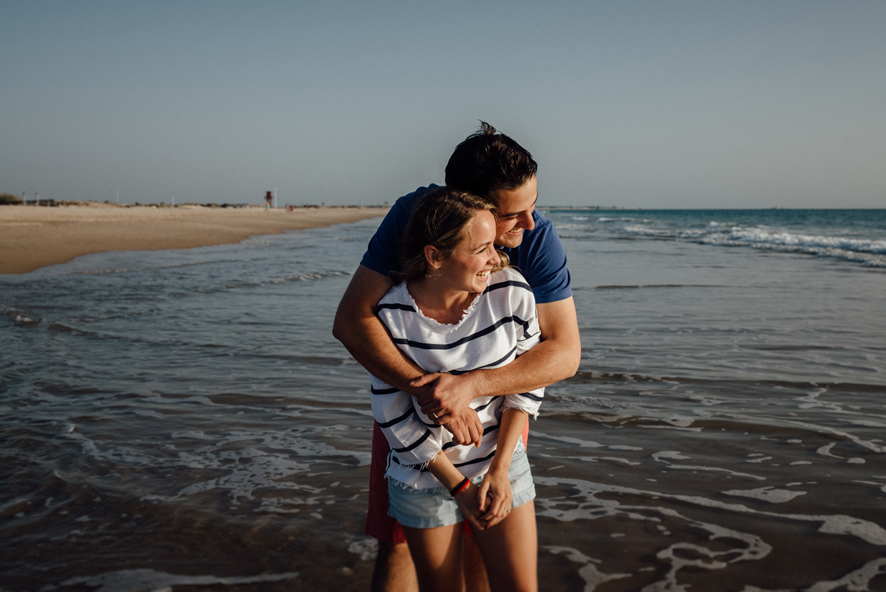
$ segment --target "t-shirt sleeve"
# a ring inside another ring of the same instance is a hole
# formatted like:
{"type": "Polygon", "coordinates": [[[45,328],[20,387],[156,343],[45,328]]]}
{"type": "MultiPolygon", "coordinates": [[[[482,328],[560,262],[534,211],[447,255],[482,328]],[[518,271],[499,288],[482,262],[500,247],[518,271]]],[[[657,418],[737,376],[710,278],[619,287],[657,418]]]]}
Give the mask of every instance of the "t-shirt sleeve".
{"type": "Polygon", "coordinates": [[[411,396],[372,377],[371,400],[372,413],[392,449],[396,451],[400,463],[408,466],[419,465],[433,460],[442,449],[439,438],[434,432],[439,432],[440,428],[436,426],[430,427],[422,421],[417,402],[411,396]]]}
{"type": "Polygon", "coordinates": [[[572,297],[571,276],[568,270],[566,253],[561,241],[552,223],[545,218],[541,218],[535,229],[529,235],[525,245],[521,245],[516,263],[532,288],[536,302],[540,304],[560,301],[572,297]]]}
{"type": "MultiPolygon", "coordinates": [[[[362,265],[393,279],[393,276],[400,270],[400,245],[399,240],[409,220],[415,204],[415,197],[426,191],[424,187],[398,199],[383,220],[369,243],[366,251],[361,261],[362,265]]],[[[431,184],[427,189],[435,187],[431,184]]]]}

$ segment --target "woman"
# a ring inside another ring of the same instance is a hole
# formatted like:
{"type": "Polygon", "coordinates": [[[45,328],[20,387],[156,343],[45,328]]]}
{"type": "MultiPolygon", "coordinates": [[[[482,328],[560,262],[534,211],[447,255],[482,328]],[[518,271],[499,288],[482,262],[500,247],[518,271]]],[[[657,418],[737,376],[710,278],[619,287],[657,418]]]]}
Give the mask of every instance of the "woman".
{"type": "MultiPolygon", "coordinates": [[[[536,590],[537,542],[533,499],[536,495],[520,434],[528,414],[537,415],[544,389],[502,397],[476,398],[471,405],[485,427],[483,440],[477,447],[454,445],[450,433],[421,412],[413,398],[372,377],[372,410],[392,448],[388,463],[390,514],[402,524],[417,571],[421,590],[462,590],[462,521],[468,519],[483,557],[492,590],[536,590]]],[[[377,313],[402,351],[426,372],[459,372],[503,366],[538,343],[539,332],[532,290],[494,248],[495,230],[494,206],[475,196],[443,187],[428,192],[416,207],[403,236],[401,281],[380,300],[377,313]]]]}

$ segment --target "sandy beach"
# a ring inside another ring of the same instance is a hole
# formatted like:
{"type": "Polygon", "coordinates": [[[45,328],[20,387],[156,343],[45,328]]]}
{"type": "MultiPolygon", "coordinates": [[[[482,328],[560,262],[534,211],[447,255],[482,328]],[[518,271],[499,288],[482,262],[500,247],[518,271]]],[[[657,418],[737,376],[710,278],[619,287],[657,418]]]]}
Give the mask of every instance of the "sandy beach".
{"type": "Polygon", "coordinates": [[[0,206],[0,274],[15,274],[26,273],[44,266],[67,262],[78,256],[105,251],[182,249],[239,242],[251,236],[282,233],[286,231],[327,226],[383,216],[388,209],[380,207],[299,208],[290,211],[278,209],[189,206],[168,207],[148,206],[121,206],[88,202],[81,205],[69,205],[54,207],[0,206]]]}

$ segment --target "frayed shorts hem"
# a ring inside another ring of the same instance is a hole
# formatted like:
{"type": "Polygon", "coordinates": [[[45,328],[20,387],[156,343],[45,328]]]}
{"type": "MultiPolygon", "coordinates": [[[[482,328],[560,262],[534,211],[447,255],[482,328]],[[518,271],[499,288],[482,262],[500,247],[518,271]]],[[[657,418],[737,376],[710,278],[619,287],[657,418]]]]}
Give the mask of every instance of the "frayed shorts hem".
{"type": "MultiPolygon", "coordinates": [[[[446,488],[416,489],[399,481],[388,478],[388,489],[390,501],[388,515],[396,519],[404,527],[428,529],[456,524],[465,520],[464,516],[446,488]]],[[[509,477],[512,493],[512,509],[519,507],[535,499],[535,491],[527,455],[523,447],[519,446],[515,451],[509,470],[509,477]]],[[[477,485],[483,481],[483,475],[471,480],[477,485]]]]}

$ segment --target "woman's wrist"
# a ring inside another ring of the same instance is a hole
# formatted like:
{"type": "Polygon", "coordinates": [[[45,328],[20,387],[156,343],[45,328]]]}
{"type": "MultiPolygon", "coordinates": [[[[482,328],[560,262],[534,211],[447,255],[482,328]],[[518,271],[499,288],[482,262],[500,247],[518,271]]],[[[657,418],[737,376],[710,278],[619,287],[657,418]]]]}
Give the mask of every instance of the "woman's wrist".
{"type": "Polygon", "coordinates": [[[460,482],[454,487],[450,489],[450,496],[454,498],[461,493],[468,487],[470,483],[470,479],[465,476],[461,482],[460,482]]]}
{"type": "Polygon", "coordinates": [[[441,450],[437,455],[428,465],[428,469],[431,473],[441,484],[445,488],[450,491],[462,482],[465,477],[461,473],[446,456],[441,450]]]}
{"type": "Polygon", "coordinates": [[[509,471],[510,467],[510,459],[497,462],[498,458],[494,458],[487,472],[488,474],[497,475],[507,475],[509,471]]]}

